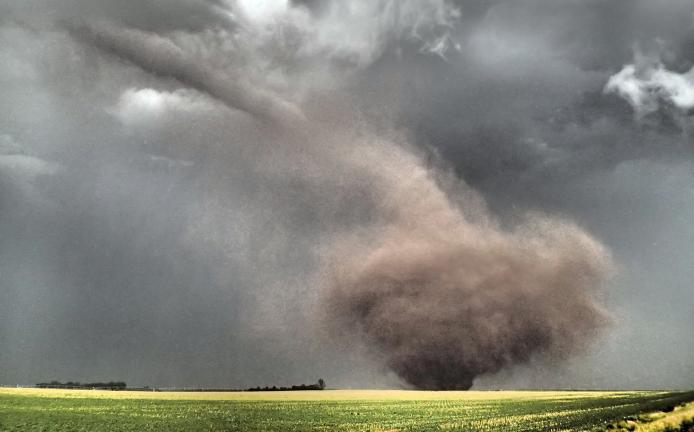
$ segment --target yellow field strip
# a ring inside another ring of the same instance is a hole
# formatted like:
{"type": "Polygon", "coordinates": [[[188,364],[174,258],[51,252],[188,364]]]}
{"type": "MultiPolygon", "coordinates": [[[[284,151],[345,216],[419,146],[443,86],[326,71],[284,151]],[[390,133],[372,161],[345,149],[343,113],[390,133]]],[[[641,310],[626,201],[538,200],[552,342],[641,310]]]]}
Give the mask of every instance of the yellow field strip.
{"type": "Polygon", "coordinates": [[[597,391],[458,391],[444,392],[401,390],[341,390],[270,392],[170,392],[136,391],[78,390],[57,389],[12,388],[0,388],[0,394],[55,398],[91,398],[114,399],[150,399],[173,400],[237,400],[241,401],[264,400],[289,400],[293,401],[330,400],[465,400],[540,399],[603,397],[601,398],[618,397],[628,394],[641,393],[655,394],[664,392],[638,392],[624,391],[620,392],[610,391],[601,392],[597,391]]]}
{"type": "Polygon", "coordinates": [[[635,430],[641,432],[661,432],[665,430],[669,427],[679,428],[684,421],[694,419],[694,402],[691,402],[682,407],[677,407],[673,412],[667,413],[659,413],[651,414],[650,416],[653,420],[647,423],[639,424],[635,430]]]}

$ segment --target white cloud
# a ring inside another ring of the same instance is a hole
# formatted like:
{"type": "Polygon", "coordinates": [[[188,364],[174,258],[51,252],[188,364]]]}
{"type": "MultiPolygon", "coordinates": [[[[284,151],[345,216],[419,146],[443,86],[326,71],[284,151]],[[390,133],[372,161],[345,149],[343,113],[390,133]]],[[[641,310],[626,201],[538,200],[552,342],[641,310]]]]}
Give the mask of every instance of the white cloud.
{"type": "Polygon", "coordinates": [[[278,15],[286,12],[288,8],[289,4],[288,0],[238,0],[239,7],[246,18],[254,22],[267,22],[278,15]]]}
{"type": "Polygon", "coordinates": [[[145,125],[157,122],[169,113],[181,112],[186,113],[202,111],[208,109],[211,102],[197,92],[187,89],[179,89],[172,92],[160,91],[149,88],[138,89],[130,88],[123,92],[115,106],[107,110],[125,125],[145,125]]]}
{"type": "Polygon", "coordinates": [[[684,113],[694,107],[694,68],[684,73],[679,73],[668,70],[660,61],[649,61],[637,53],[635,63],[624,66],[622,70],[610,77],[604,88],[604,92],[617,94],[630,104],[639,118],[656,111],[663,105],[672,106],[684,113]]]}
{"type": "Polygon", "coordinates": [[[420,45],[421,51],[443,56],[456,43],[452,43],[450,31],[460,11],[444,0],[350,0],[332,1],[324,5],[320,13],[312,13],[303,7],[290,5],[286,0],[267,0],[263,1],[241,0],[232,9],[242,21],[245,34],[240,35],[254,46],[259,47],[290,36],[301,44],[292,47],[300,57],[334,59],[359,67],[367,66],[377,59],[392,41],[406,40],[420,45]]]}

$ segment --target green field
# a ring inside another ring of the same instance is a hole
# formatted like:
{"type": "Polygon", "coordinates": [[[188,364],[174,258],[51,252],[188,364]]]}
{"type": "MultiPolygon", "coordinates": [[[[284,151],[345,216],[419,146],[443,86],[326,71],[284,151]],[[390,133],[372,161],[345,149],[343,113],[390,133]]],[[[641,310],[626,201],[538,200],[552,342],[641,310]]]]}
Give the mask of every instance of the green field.
{"type": "MultiPolygon", "coordinates": [[[[119,392],[71,390],[0,389],[0,431],[288,431],[536,431],[601,430],[613,422],[642,413],[664,410],[694,400],[694,392],[432,392],[406,391],[338,391],[243,393],[191,393],[119,392]]],[[[675,415],[684,418],[691,408],[687,405],[668,414],[660,413],[664,423],[675,415]]],[[[658,421],[657,413],[652,419],[658,421]]]]}

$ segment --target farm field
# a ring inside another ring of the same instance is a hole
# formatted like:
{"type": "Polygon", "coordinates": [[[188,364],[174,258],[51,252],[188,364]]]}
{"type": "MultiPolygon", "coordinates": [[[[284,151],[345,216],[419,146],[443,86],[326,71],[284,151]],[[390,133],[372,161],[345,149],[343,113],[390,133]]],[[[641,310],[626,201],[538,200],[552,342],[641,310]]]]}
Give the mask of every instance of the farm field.
{"type": "MultiPolygon", "coordinates": [[[[663,410],[670,411],[672,407],[694,400],[694,392],[473,392],[365,391],[333,390],[306,392],[211,393],[161,392],[120,392],[76,390],[18,389],[0,388],[0,431],[283,431],[547,431],[602,430],[612,423],[631,416],[663,410]]],[[[688,405],[671,413],[654,414],[651,430],[657,430],[658,424],[675,425],[689,415],[694,416],[694,407],[688,405]]]]}

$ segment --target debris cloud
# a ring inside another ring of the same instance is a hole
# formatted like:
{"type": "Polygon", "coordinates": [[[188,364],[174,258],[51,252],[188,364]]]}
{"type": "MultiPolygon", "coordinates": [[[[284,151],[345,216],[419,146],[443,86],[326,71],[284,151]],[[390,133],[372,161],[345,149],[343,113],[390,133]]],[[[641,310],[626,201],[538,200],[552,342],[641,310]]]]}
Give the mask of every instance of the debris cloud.
{"type": "MultiPolygon", "coordinates": [[[[336,193],[347,197],[367,179],[367,195],[371,197],[371,218],[361,225],[330,240],[325,256],[323,299],[315,312],[337,336],[356,335],[382,356],[386,365],[411,386],[424,389],[469,389],[476,376],[529,360],[535,353],[564,357],[581,350],[607,321],[606,315],[595,299],[595,292],[610,272],[610,257],[602,245],[572,223],[536,215],[511,230],[504,230],[487,212],[481,199],[468,190],[460,203],[440,186],[438,169],[428,167],[403,143],[368,130],[370,126],[354,122],[327,123],[320,115],[306,116],[302,110],[278,97],[192,61],[169,40],[132,30],[86,27],[86,40],[157,75],[170,77],[285,132],[275,137],[274,146],[295,147],[301,158],[313,160],[319,169],[301,171],[307,184],[324,184],[338,171],[344,174],[336,193]]],[[[298,159],[288,158],[273,168],[279,173],[290,171],[298,159]]],[[[457,186],[458,194],[468,188],[462,183],[457,186]]]]}
{"type": "Polygon", "coordinates": [[[383,213],[392,215],[387,224],[345,241],[329,258],[325,316],[333,332],[341,337],[359,336],[381,356],[388,367],[409,384],[417,388],[430,390],[469,389],[478,375],[497,372],[503,368],[530,360],[534,355],[548,355],[561,360],[582,350],[609,321],[606,313],[596,300],[596,292],[612,271],[611,257],[605,247],[573,223],[536,215],[509,231],[504,230],[482,209],[479,201],[469,199],[456,206],[437,185],[431,174],[410,160],[382,171],[391,175],[382,191],[383,213]]]}

